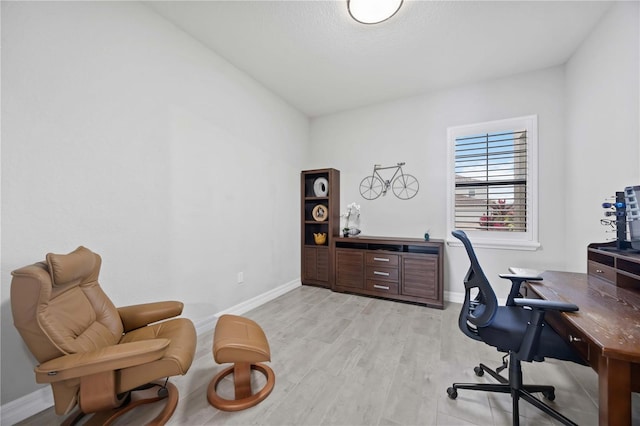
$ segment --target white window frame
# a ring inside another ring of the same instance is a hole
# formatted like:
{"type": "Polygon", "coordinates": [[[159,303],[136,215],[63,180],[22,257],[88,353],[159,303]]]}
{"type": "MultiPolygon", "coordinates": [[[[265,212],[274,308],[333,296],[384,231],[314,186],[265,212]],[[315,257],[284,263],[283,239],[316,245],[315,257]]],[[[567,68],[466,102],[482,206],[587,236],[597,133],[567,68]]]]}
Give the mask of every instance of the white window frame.
{"type": "Polygon", "coordinates": [[[515,118],[451,127],[447,128],[448,155],[447,202],[447,244],[453,246],[461,245],[460,241],[451,236],[451,232],[455,229],[455,146],[457,138],[479,134],[494,133],[517,130],[525,128],[527,132],[527,232],[482,231],[464,230],[475,247],[524,250],[537,250],[540,246],[538,239],[538,119],[537,114],[515,118]]]}

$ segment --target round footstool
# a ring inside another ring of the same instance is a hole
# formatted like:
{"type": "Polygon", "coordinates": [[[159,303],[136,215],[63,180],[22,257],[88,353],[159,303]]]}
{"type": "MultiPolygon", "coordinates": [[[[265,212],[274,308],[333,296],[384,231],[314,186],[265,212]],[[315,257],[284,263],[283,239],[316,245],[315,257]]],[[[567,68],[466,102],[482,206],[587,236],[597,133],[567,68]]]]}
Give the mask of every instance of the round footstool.
{"type": "Polygon", "coordinates": [[[233,363],[234,365],[225,369],[216,375],[210,383],[207,392],[207,397],[210,404],[218,409],[226,411],[238,411],[254,406],[266,398],[271,392],[275,383],[275,376],[272,369],[261,362],[270,360],[270,348],[264,332],[259,325],[250,319],[234,315],[223,315],[218,320],[215,328],[213,344],[213,357],[218,364],[233,363]],[[232,372],[234,376],[235,399],[231,400],[221,398],[217,392],[217,387],[220,381],[232,372]],[[252,395],[251,382],[251,370],[258,370],[266,376],[267,381],[263,388],[256,393],[252,395]]]}

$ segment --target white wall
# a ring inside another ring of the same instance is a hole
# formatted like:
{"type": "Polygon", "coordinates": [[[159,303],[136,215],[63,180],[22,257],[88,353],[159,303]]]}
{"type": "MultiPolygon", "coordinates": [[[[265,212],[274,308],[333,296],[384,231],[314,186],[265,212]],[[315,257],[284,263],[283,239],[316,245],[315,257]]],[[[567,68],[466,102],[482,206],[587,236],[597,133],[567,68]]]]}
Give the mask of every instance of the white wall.
{"type": "Polygon", "coordinates": [[[574,271],[587,272],[584,248],[589,242],[601,242],[616,235],[605,233],[605,228],[598,222],[603,216],[601,204],[608,197],[612,197],[627,186],[640,184],[640,113],[639,108],[640,2],[625,2],[616,4],[605,16],[566,65],[566,162],[567,178],[564,185],[566,216],[565,239],[571,244],[567,246],[567,269],[574,271]]]}
{"type": "Polygon", "coordinates": [[[101,283],[116,305],[168,299],[184,300],[186,316],[198,320],[299,278],[299,175],[307,149],[309,125],[307,118],[143,5],[123,2],[2,2],[2,262],[1,266],[2,336],[2,404],[34,391],[33,361],[13,328],[9,304],[10,270],[43,259],[47,252],[65,253],[83,244],[103,256],[101,283]],[[236,273],[244,271],[245,284],[236,285],[236,273]]]}
{"type": "MultiPolygon", "coordinates": [[[[447,127],[535,114],[539,115],[539,162],[541,169],[539,184],[540,249],[535,252],[480,249],[476,251],[488,276],[493,279],[513,265],[547,269],[560,269],[564,266],[563,209],[562,193],[556,189],[564,177],[563,165],[564,159],[564,72],[562,66],[535,72],[438,92],[313,119],[311,125],[312,166],[328,163],[341,170],[341,206],[356,200],[361,206],[361,222],[363,233],[370,235],[421,237],[428,228],[432,238],[446,239],[447,127]],[[406,161],[405,171],[416,176],[421,189],[413,200],[401,201],[391,194],[372,201],[363,200],[358,189],[360,180],[370,173],[374,164],[392,165],[401,161],[406,161]]],[[[468,265],[463,247],[446,247],[445,291],[463,292],[462,279],[468,265]]],[[[496,282],[500,285],[505,293],[509,284],[496,282]]]]}

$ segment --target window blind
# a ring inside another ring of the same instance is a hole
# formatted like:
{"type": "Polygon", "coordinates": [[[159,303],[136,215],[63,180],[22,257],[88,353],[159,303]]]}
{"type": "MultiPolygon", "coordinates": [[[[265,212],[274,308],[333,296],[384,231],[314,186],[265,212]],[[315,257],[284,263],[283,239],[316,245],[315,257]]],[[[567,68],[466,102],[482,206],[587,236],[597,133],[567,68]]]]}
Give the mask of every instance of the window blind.
{"type": "Polygon", "coordinates": [[[459,137],[455,139],[455,227],[459,229],[504,232],[527,232],[527,133],[526,129],[522,130],[459,137]]]}

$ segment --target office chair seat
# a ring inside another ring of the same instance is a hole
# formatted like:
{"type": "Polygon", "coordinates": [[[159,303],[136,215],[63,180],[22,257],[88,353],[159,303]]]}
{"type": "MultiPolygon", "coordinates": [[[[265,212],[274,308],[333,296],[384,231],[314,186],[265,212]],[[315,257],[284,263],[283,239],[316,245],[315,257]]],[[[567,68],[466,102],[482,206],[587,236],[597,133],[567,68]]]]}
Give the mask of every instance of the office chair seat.
{"type": "MultiPolygon", "coordinates": [[[[497,348],[500,352],[519,351],[527,330],[527,326],[532,320],[533,311],[515,306],[499,306],[491,326],[478,328],[478,334],[484,343],[497,348]]],[[[541,334],[534,358],[535,361],[543,361],[545,357],[574,362],[584,363],[566,343],[547,323],[543,321],[541,334]]]]}

